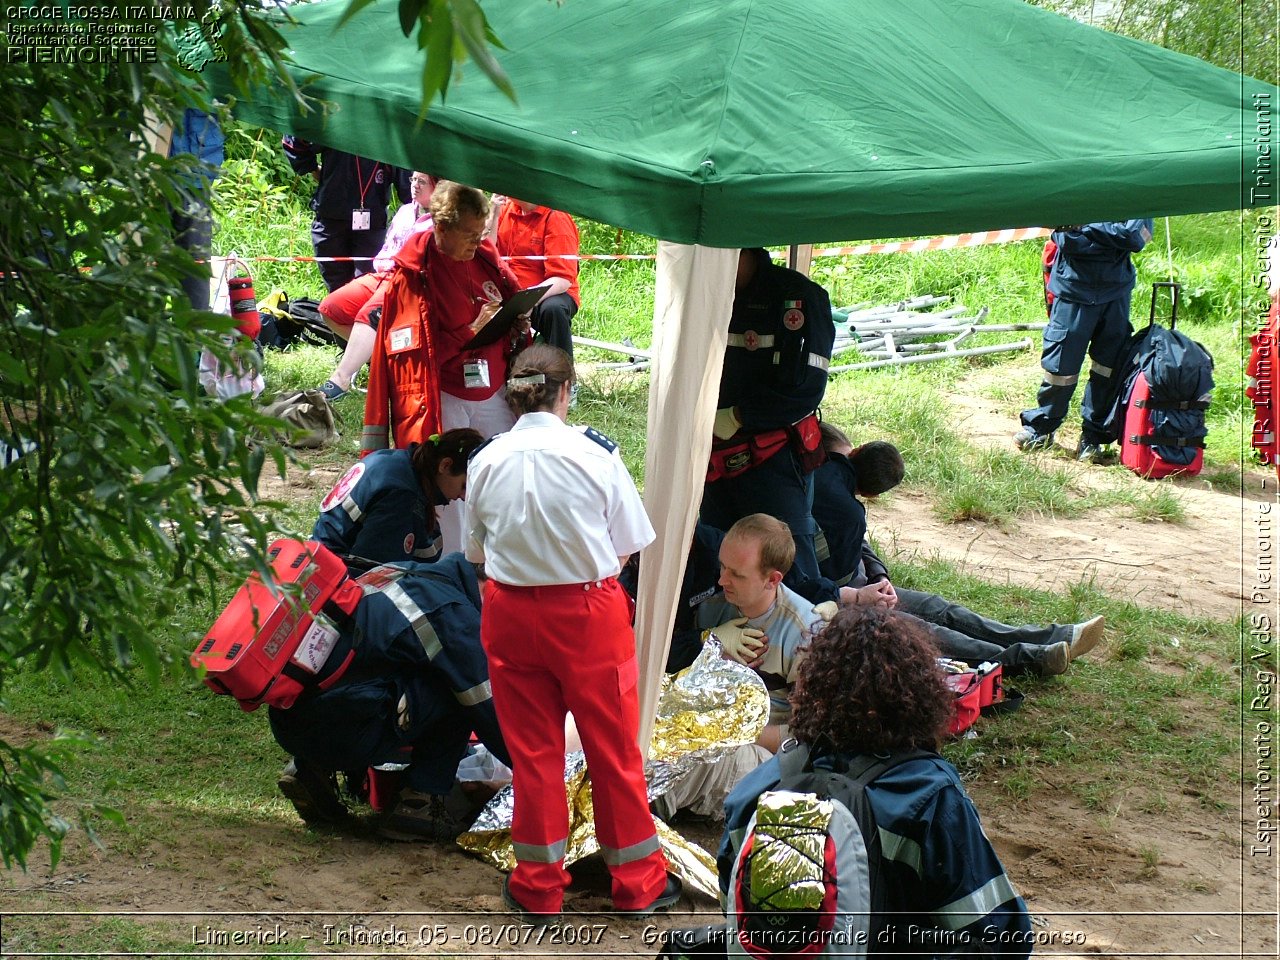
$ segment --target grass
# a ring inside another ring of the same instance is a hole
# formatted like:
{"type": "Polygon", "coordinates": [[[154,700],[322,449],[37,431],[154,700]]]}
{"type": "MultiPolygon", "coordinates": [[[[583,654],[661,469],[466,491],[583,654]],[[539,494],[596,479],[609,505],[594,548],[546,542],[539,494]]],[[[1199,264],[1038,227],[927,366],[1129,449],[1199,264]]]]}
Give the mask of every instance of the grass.
{"type": "Polygon", "coordinates": [[[192,928],[173,921],[141,921],[123,916],[71,915],[52,916],[44,914],[30,917],[7,915],[4,924],[4,955],[14,956],[55,951],[59,958],[94,958],[103,956],[103,947],[109,945],[113,952],[142,956],[171,953],[189,956],[192,949],[192,928]]]}

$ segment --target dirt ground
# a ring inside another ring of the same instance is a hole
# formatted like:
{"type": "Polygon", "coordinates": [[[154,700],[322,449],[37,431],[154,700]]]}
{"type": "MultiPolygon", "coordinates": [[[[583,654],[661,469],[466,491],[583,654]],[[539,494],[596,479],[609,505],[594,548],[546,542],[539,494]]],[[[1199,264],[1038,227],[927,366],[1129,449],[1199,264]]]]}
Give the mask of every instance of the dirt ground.
{"type": "MultiPolygon", "coordinates": [[[[128,852],[74,842],[58,869],[0,876],[0,910],[33,914],[0,916],[0,955],[22,956],[23,930],[75,930],[84,913],[126,914],[202,956],[238,949],[254,956],[274,952],[494,956],[653,956],[648,939],[657,929],[711,922],[716,904],[700,896],[686,896],[677,911],[651,922],[614,919],[607,911],[607,876],[597,862],[578,865],[564,924],[536,942],[502,909],[498,871],[457,849],[380,841],[365,822],[348,833],[308,833],[289,813],[256,815],[248,826],[176,829],[168,846],[134,840],[128,852]]],[[[969,784],[989,835],[1035,916],[1040,955],[1103,957],[1275,955],[1276,854],[1248,856],[1242,845],[1240,789],[1225,782],[1216,809],[1170,784],[1166,808],[1154,814],[1123,796],[1106,811],[1087,810],[1064,785],[1072,773],[1059,767],[1046,770],[1030,799],[1015,803],[990,779],[969,784]]],[[[1144,523],[1101,512],[1082,520],[1023,522],[1010,531],[979,523],[944,524],[933,519],[924,497],[900,493],[872,510],[873,529],[892,555],[942,556],[987,579],[1057,589],[1091,577],[1101,589],[1147,605],[1229,621],[1242,611],[1242,572],[1254,503],[1275,502],[1274,474],[1247,470],[1244,497],[1212,491],[1196,479],[1177,482],[1177,492],[1194,524],[1144,523]]],[[[968,413],[968,434],[1006,445],[1011,424],[980,400],[956,398],[968,413]]],[[[719,832],[707,824],[677,824],[689,837],[713,848],[719,832]]],[[[1081,466],[1082,483],[1110,483],[1107,469],[1081,466]]],[[[301,487],[328,486],[333,476],[326,469],[296,480],[301,487]]],[[[0,729],[0,736],[23,738],[33,732],[0,729]]],[[[191,811],[163,811],[179,824],[191,811]]]]}
{"type": "MultiPolygon", "coordinates": [[[[1024,520],[1009,529],[983,522],[946,523],[933,516],[926,496],[900,491],[869,509],[869,525],[877,539],[900,558],[938,556],[983,579],[1059,591],[1080,581],[1092,581],[1104,594],[1127,597],[1137,604],[1226,621],[1240,615],[1244,601],[1241,571],[1254,538],[1253,523],[1259,504],[1277,504],[1276,473],[1253,465],[1243,472],[1243,491],[1224,492],[1195,477],[1171,479],[1189,522],[1185,524],[1137,521],[1118,508],[1102,509],[1064,521],[1045,516],[1024,520]]],[[[958,415],[953,427],[975,443],[1012,450],[1011,435],[1017,425],[992,402],[956,394],[950,398],[958,415]]],[[[1082,487],[1128,484],[1137,480],[1121,466],[1100,467],[1056,458],[1053,462],[1073,472],[1082,487]]]]}

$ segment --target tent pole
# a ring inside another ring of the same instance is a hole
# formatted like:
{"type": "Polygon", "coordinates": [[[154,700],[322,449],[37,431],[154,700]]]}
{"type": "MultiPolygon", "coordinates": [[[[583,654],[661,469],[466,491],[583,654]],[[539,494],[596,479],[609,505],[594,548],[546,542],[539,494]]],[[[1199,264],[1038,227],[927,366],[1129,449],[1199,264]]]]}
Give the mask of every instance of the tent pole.
{"type": "Polygon", "coordinates": [[[809,277],[813,256],[813,244],[794,244],[789,247],[788,256],[788,264],[791,269],[796,270],[804,275],[809,277]]]}
{"type": "Polygon", "coordinates": [[[705,478],[732,305],[739,250],[659,243],[654,307],[654,334],[648,410],[648,441],[645,465],[644,505],[658,537],[642,553],[637,601],[636,630],[639,675],[640,747],[647,757],[680,588],[705,478]]]}

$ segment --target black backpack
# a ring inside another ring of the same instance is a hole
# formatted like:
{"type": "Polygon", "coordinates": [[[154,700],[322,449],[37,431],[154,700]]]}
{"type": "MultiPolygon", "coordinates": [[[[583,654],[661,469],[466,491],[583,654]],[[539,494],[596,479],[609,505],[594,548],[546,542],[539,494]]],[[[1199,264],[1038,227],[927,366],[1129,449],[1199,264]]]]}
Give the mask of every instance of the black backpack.
{"type": "Polygon", "coordinates": [[[777,786],[761,795],[735,857],[726,906],[727,923],[666,932],[661,957],[789,956],[861,956],[874,949],[886,921],[886,899],[881,880],[880,835],[864,789],[888,770],[911,759],[937,757],[935,753],[919,750],[881,755],[859,755],[850,759],[791,741],[779,753],[780,780],[777,786]],[[834,769],[815,767],[813,759],[829,755],[834,769]]]}
{"type": "Polygon", "coordinates": [[[318,301],[305,298],[289,301],[284,291],[276,290],[259,304],[261,328],[256,342],[264,349],[284,349],[297,342],[343,346],[341,341],[325,323],[318,310],[318,301]]]}
{"type": "Polygon", "coordinates": [[[1122,463],[1141,475],[1156,478],[1177,473],[1198,473],[1207,431],[1205,416],[1213,386],[1213,359],[1202,345],[1176,330],[1179,285],[1167,283],[1153,284],[1151,315],[1146,328],[1130,336],[1117,367],[1119,390],[1107,421],[1111,436],[1120,443],[1122,463]],[[1156,301],[1161,289],[1171,293],[1171,311],[1167,328],[1156,322],[1156,301]]]}

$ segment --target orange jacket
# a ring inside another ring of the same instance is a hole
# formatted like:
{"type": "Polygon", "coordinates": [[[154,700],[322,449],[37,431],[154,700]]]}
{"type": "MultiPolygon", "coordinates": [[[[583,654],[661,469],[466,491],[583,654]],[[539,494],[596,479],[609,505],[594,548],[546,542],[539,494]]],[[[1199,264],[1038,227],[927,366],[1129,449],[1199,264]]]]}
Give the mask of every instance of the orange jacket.
{"type": "Polygon", "coordinates": [[[397,266],[386,286],[386,295],[370,367],[360,456],[391,445],[402,449],[414,442],[423,442],[440,430],[439,378],[429,322],[428,289],[421,265],[430,233],[419,233],[410,238],[395,256],[397,266]]]}

